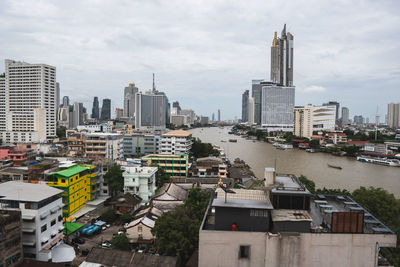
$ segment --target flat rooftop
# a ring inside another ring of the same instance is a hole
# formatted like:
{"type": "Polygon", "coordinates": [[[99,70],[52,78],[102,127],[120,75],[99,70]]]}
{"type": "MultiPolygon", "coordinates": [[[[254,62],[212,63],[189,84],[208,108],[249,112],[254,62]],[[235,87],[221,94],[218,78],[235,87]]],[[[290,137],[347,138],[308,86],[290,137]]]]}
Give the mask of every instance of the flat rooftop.
{"type": "Polygon", "coordinates": [[[220,198],[213,199],[212,206],[215,207],[238,208],[253,209],[273,209],[273,207],[270,201],[264,200],[248,200],[234,199],[230,199],[225,202],[225,200],[220,198]]]}
{"type": "Polygon", "coordinates": [[[28,174],[28,167],[10,167],[2,169],[1,168],[0,173],[7,173],[24,174],[28,174]]]}
{"type": "Polygon", "coordinates": [[[304,210],[298,210],[284,209],[280,209],[278,210],[272,210],[271,214],[272,216],[272,220],[273,222],[282,221],[312,221],[312,219],[308,211],[304,210]]]}
{"type": "Polygon", "coordinates": [[[61,193],[64,191],[42,184],[35,184],[20,182],[12,181],[7,182],[0,184],[0,201],[3,200],[25,201],[28,202],[38,202],[53,196],[61,193]]]}
{"type": "Polygon", "coordinates": [[[289,174],[276,174],[276,181],[275,186],[271,191],[271,193],[286,194],[302,194],[311,195],[311,194],[301,183],[295,175],[289,174]]]}
{"type": "MultiPolygon", "coordinates": [[[[232,191],[236,193],[227,193],[227,199],[229,200],[233,199],[242,200],[255,200],[266,201],[270,202],[269,197],[267,192],[263,190],[257,190],[237,189],[229,189],[232,191]]],[[[217,188],[216,191],[216,198],[221,199],[225,199],[225,193],[221,188],[217,188]]]]}

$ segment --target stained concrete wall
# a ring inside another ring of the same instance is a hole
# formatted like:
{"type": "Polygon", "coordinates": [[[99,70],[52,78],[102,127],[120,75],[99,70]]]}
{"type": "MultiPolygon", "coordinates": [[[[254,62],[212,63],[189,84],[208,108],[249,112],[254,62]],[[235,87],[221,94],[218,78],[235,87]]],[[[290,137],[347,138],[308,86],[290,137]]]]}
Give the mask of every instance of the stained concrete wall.
{"type": "Polygon", "coordinates": [[[313,266],[317,267],[322,266],[374,266],[376,241],[380,247],[395,247],[396,243],[396,235],[370,234],[340,234],[318,233],[295,233],[275,234],[256,232],[241,232],[202,230],[200,232],[199,249],[199,266],[239,266],[277,266],[295,266],[304,267],[313,266]],[[250,245],[250,259],[239,259],[239,249],[241,245],[250,245]]]}

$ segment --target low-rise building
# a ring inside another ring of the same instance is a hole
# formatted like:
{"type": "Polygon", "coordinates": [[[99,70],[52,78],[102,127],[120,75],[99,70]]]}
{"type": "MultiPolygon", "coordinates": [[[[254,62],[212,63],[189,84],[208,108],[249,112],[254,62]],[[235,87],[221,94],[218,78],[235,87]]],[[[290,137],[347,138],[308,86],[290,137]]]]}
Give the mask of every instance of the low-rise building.
{"type": "Polygon", "coordinates": [[[0,172],[0,182],[13,181],[28,182],[28,167],[6,167],[8,168],[1,169],[0,172]]]}
{"type": "Polygon", "coordinates": [[[126,194],[120,194],[114,197],[113,198],[109,203],[117,214],[132,214],[140,208],[142,200],[138,195],[133,194],[129,193],[124,193],[126,194]]]}
{"type": "Polygon", "coordinates": [[[158,191],[157,195],[152,198],[151,202],[151,206],[155,207],[163,212],[168,212],[172,210],[177,206],[183,204],[184,200],[186,200],[188,196],[188,191],[184,189],[184,188],[173,183],[167,183],[169,184],[164,184],[158,191]]]}
{"type": "Polygon", "coordinates": [[[23,254],[21,236],[22,231],[21,222],[21,211],[4,210],[0,210],[0,266],[12,266],[10,267],[19,266],[22,262],[23,258],[23,254]]]}
{"type": "Polygon", "coordinates": [[[201,178],[212,177],[227,178],[227,166],[222,159],[214,157],[208,157],[204,158],[198,158],[195,163],[191,166],[190,170],[192,178],[193,177],[199,177],[201,178]]]}
{"type": "Polygon", "coordinates": [[[267,168],[265,172],[265,190],[254,190],[232,189],[228,192],[217,188],[215,197],[208,208],[200,228],[199,241],[199,266],[340,266],[372,266],[377,264],[379,260],[379,247],[396,247],[396,234],[348,196],[322,195],[311,195],[294,175],[277,174],[273,168],[267,168]]]}
{"type": "Polygon", "coordinates": [[[164,169],[165,173],[169,174],[172,178],[177,177],[187,177],[188,173],[188,167],[189,163],[187,154],[173,155],[150,154],[141,158],[143,163],[151,167],[153,163],[160,168],[164,169]]]}
{"type": "Polygon", "coordinates": [[[144,203],[148,203],[150,199],[155,193],[156,185],[155,187],[156,180],[155,176],[158,169],[157,167],[125,167],[125,171],[123,172],[124,182],[124,193],[129,193],[139,195],[144,203]]]}
{"type": "Polygon", "coordinates": [[[335,133],[327,133],[326,136],[329,139],[327,140],[331,140],[334,144],[339,144],[348,142],[347,141],[347,135],[344,133],[339,133],[333,132],[335,133]]]}
{"type": "Polygon", "coordinates": [[[51,259],[51,248],[63,240],[63,220],[62,209],[64,205],[60,196],[64,191],[41,184],[23,183],[12,181],[0,184],[0,210],[20,210],[22,219],[22,236],[23,254],[24,258],[32,258],[43,261],[47,261],[51,259]]]}
{"type": "Polygon", "coordinates": [[[159,145],[160,135],[148,134],[142,133],[144,134],[135,133],[137,134],[127,134],[123,136],[122,145],[122,152],[124,158],[133,158],[140,157],[146,155],[153,154],[157,154],[159,151],[159,145]]]}
{"type": "Polygon", "coordinates": [[[130,243],[153,243],[155,238],[151,231],[154,227],[155,223],[155,221],[145,216],[142,217],[137,219],[128,224],[125,228],[126,230],[126,234],[128,238],[130,243]]]}
{"type": "Polygon", "coordinates": [[[70,168],[49,174],[47,178],[47,185],[53,187],[63,190],[62,197],[62,201],[65,206],[63,210],[63,215],[67,221],[74,219],[72,215],[81,209],[87,201],[96,199],[98,179],[99,177],[97,170],[94,165],[75,165],[70,168]]]}
{"type": "Polygon", "coordinates": [[[172,155],[189,154],[192,144],[192,135],[190,132],[182,130],[176,130],[165,133],[161,136],[160,143],[160,154],[172,155]]]}

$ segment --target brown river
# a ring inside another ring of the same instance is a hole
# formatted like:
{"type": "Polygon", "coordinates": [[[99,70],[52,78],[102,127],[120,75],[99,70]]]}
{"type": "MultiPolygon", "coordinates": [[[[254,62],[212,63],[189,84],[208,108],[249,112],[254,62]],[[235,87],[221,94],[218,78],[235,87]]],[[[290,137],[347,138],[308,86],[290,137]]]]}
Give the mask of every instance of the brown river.
{"type": "Polygon", "coordinates": [[[318,188],[336,188],[345,189],[352,191],[362,186],[367,187],[371,186],[376,187],[381,187],[389,192],[394,194],[396,198],[400,198],[400,167],[389,167],[368,163],[357,162],[355,158],[339,157],[324,153],[308,153],[303,150],[294,149],[280,150],[277,149],[269,143],[249,140],[238,136],[227,134],[232,127],[227,127],[221,128],[214,127],[210,128],[199,128],[190,130],[194,137],[198,137],[204,142],[211,143],[219,146],[224,149],[226,156],[232,161],[236,158],[240,158],[248,163],[258,178],[263,178],[265,167],[275,167],[275,161],[277,172],[294,174],[298,176],[302,174],[313,180],[318,188]],[[328,167],[328,164],[342,167],[341,170],[328,167]],[[229,139],[237,139],[237,143],[228,142],[229,139]]]}

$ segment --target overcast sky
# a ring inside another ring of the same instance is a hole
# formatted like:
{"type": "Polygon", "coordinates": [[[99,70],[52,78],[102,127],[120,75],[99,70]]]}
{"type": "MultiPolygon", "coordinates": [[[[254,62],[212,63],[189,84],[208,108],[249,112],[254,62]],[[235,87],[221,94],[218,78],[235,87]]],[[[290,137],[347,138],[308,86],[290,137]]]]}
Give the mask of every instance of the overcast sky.
{"type": "MultiPolygon", "coordinates": [[[[333,99],[350,108],[350,116],[361,114],[373,120],[378,105],[381,118],[385,116],[388,102],[400,102],[400,0],[366,1],[322,1],[318,0],[304,1],[260,1],[188,1],[162,0],[118,1],[114,0],[94,1],[19,0],[13,1],[0,0],[0,60],[11,59],[35,63],[46,63],[57,67],[57,78],[61,88],[61,96],[68,95],[72,101],[84,102],[90,114],[93,96],[112,99],[113,108],[123,106],[123,88],[133,81],[143,91],[152,88],[152,72],[156,73],[156,85],[158,89],[166,92],[170,102],[178,100],[182,108],[193,108],[197,114],[211,115],[221,109],[222,120],[241,116],[241,95],[245,89],[251,89],[251,79],[269,79],[270,67],[270,49],[274,31],[281,32],[284,22],[294,37],[294,83],[296,87],[296,105],[321,104],[333,99]]],[[[4,63],[0,63],[0,71],[4,71],[4,63]]]]}

